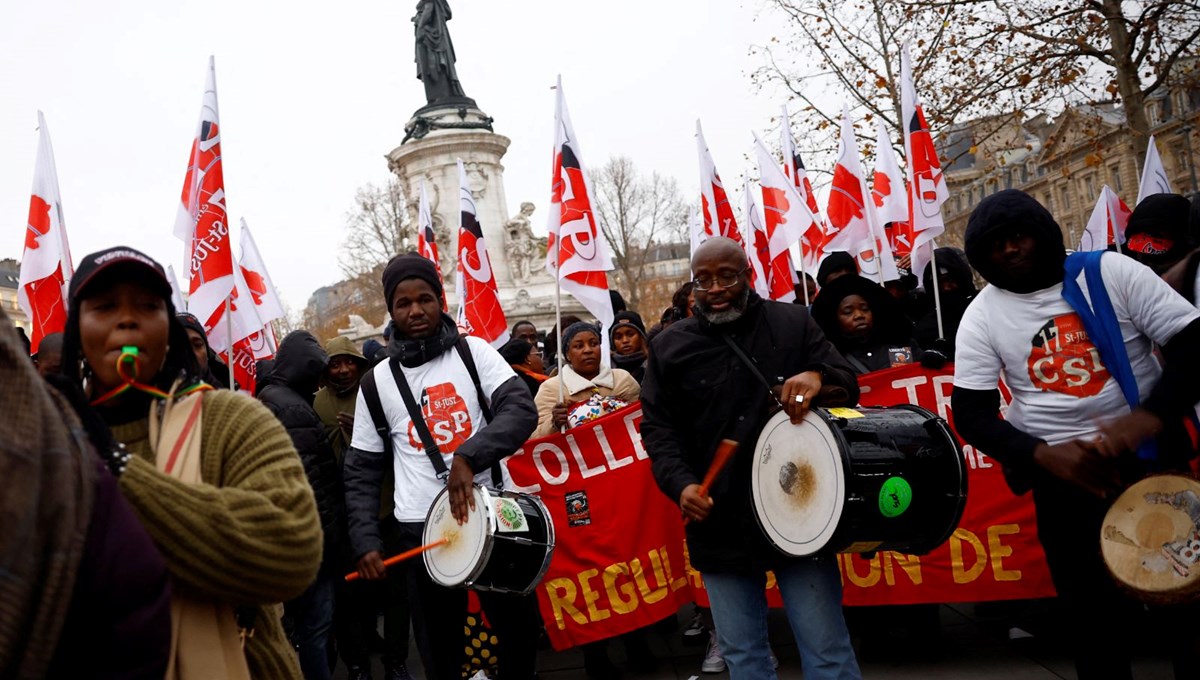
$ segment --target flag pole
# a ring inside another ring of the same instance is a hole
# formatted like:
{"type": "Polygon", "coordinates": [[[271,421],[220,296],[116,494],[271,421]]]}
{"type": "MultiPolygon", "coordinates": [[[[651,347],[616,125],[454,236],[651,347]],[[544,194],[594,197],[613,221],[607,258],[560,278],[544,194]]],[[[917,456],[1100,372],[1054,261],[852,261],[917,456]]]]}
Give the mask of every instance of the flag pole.
{"type": "MultiPolygon", "coordinates": [[[[556,322],[555,327],[556,331],[556,367],[558,379],[558,404],[563,404],[564,400],[563,367],[563,362],[565,355],[565,350],[562,345],[563,334],[561,312],[560,284],[561,276],[558,259],[559,252],[555,252],[555,310],[556,322]]],[[[565,432],[565,428],[561,428],[559,432],[565,432]]]]}
{"type": "Polygon", "coordinates": [[[808,307],[810,304],[809,296],[807,288],[807,276],[804,263],[803,237],[797,244],[800,255],[799,262],[801,278],[800,276],[800,282],[803,292],[803,297],[805,306],[808,307]]]}
{"type": "MultiPolygon", "coordinates": [[[[936,261],[936,241],[932,239],[929,242],[931,250],[931,257],[928,266],[932,266],[932,280],[938,335],[938,339],[945,339],[941,304],[940,297],[940,290],[938,269],[936,261]]],[[[910,267],[911,265],[911,255],[910,257],[910,267]]]]}
{"type": "Polygon", "coordinates": [[[228,338],[228,348],[229,390],[236,391],[235,385],[234,372],[233,335],[231,312],[231,296],[227,296],[225,303],[225,311],[226,327],[228,338]]]}

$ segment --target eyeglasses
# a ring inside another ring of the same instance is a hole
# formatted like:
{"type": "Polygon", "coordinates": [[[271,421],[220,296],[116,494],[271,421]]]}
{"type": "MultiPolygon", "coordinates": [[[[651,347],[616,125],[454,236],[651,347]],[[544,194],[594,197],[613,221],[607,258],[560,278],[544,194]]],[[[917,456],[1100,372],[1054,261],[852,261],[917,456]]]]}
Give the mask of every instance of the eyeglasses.
{"type": "Polygon", "coordinates": [[[732,274],[718,274],[715,278],[709,277],[700,277],[693,280],[692,282],[696,288],[705,291],[710,290],[714,282],[722,289],[729,289],[736,285],[739,281],[742,275],[749,271],[749,267],[732,274]]]}

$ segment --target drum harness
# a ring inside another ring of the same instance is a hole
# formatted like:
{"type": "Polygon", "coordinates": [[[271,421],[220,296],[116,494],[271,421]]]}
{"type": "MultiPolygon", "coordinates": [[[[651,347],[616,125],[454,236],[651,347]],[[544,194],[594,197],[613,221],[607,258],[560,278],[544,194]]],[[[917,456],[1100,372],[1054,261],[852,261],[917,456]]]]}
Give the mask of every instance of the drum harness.
{"type": "MultiPolygon", "coordinates": [[[[389,357],[388,364],[416,431],[438,479],[445,484],[448,478],[449,471],[426,423],[420,408],[400,367],[398,357],[389,357]]],[[[372,369],[365,375],[359,384],[375,428],[384,443],[385,454],[390,459],[394,457],[393,442],[372,369]]],[[[484,417],[484,426],[493,419],[493,415],[484,394],[476,365],[464,335],[460,337],[454,346],[471,378],[477,393],[477,398],[484,417]]],[[[491,467],[491,481],[494,489],[503,489],[503,480],[500,466],[498,462],[491,467]]]]}

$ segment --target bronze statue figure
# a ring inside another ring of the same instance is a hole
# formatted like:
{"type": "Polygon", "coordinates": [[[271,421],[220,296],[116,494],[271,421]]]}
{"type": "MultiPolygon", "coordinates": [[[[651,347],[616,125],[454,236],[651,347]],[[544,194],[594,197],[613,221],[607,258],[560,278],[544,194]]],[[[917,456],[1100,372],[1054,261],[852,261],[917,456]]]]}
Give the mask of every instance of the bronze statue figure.
{"type": "Polygon", "coordinates": [[[466,97],[456,74],[455,65],[456,57],[446,23],[451,19],[451,11],[447,0],[419,0],[413,21],[415,26],[415,57],[417,77],[423,82],[428,104],[466,97]]]}

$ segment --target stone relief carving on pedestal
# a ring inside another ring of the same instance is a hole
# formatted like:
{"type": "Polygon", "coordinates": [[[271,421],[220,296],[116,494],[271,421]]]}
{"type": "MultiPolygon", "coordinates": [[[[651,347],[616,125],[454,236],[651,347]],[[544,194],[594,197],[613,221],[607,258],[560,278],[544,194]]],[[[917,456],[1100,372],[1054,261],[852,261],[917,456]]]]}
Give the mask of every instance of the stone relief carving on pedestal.
{"type": "Polygon", "coordinates": [[[528,282],[543,270],[536,265],[545,253],[545,239],[536,238],[531,229],[530,217],[535,209],[534,203],[522,202],[519,213],[505,223],[505,254],[514,281],[520,283],[528,282]]]}

